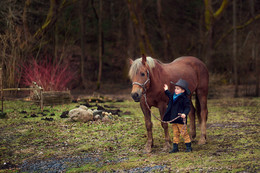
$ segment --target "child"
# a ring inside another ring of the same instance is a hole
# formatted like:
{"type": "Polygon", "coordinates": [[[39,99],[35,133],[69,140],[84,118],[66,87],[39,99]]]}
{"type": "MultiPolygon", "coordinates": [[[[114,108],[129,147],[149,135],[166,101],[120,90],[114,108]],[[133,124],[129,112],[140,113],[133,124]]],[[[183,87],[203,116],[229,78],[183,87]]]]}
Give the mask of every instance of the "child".
{"type": "Polygon", "coordinates": [[[169,89],[168,91],[168,87],[165,83],[164,86],[165,94],[169,97],[169,101],[167,109],[163,119],[165,121],[169,121],[175,118],[180,114],[182,116],[175,120],[175,121],[171,122],[173,130],[174,137],[173,138],[173,150],[168,153],[174,153],[179,151],[178,148],[178,144],[180,141],[180,136],[181,134],[184,139],[186,147],[186,152],[191,152],[192,150],[191,145],[191,141],[188,133],[187,128],[184,127],[184,120],[187,125],[187,115],[189,114],[190,110],[190,101],[188,97],[186,96],[190,94],[190,92],[188,88],[188,84],[185,80],[181,79],[175,84],[175,90],[174,94],[170,93],[169,89]]]}

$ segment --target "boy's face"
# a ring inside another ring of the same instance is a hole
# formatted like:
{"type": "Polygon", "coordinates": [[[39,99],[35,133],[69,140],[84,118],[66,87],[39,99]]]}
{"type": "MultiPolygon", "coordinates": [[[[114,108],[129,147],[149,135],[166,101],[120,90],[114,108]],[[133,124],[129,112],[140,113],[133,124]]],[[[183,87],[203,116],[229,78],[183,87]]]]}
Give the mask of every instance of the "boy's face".
{"type": "Polygon", "coordinates": [[[175,94],[177,95],[181,93],[184,93],[186,91],[184,89],[178,86],[175,86],[175,94]]]}

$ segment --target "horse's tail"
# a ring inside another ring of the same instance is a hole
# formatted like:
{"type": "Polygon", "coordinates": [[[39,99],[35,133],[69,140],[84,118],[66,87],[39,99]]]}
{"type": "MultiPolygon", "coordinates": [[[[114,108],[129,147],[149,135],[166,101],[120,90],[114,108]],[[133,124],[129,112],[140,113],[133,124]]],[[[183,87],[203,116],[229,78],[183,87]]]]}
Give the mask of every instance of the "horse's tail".
{"type": "Polygon", "coordinates": [[[201,108],[199,99],[197,94],[196,92],[195,99],[196,113],[200,124],[201,121],[201,108]]]}

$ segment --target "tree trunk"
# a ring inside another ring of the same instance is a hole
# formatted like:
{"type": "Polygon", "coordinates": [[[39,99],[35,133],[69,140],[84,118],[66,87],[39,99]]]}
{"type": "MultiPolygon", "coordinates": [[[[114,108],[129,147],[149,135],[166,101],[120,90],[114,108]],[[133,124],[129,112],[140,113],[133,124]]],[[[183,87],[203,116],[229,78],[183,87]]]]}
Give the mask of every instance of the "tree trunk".
{"type": "Polygon", "coordinates": [[[161,35],[163,39],[163,56],[165,57],[169,57],[168,51],[169,43],[167,37],[167,35],[166,26],[162,16],[162,4],[161,6],[162,0],[157,0],[157,12],[158,20],[160,24],[161,30],[161,35]]]}
{"type": "Polygon", "coordinates": [[[84,18],[84,0],[79,0],[78,5],[79,3],[79,11],[80,27],[80,37],[81,49],[81,53],[80,70],[80,75],[82,83],[83,88],[86,88],[86,82],[84,73],[85,61],[85,35],[84,18]]]}
{"type": "Polygon", "coordinates": [[[141,0],[131,1],[133,0],[127,0],[128,7],[132,21],[134,24],[138,40],[139,47],[140,49],[140,53],[143,54],[154,56],[154,52],[149,40],[148,35],[145,28],[145,25],[143,17],[142,6],[141,8],[142,4],[143,1],[141,0]]]}
{"type": "Polygon", "coordinates": [[[100,4],[99,5],[99,13],[98,28],[99,28],[98,35],[99,35],[98,37],[99,57],[99,69],[98,74],[97,89],[99,90],[101,86],[101,82],[102,70],[102,49],[103,51],[102,46],[103,48],[102,41],[102,0],[99,0],[100,4]]]}
{"type": "Polygon", "coordinates": [[[205,62],[207,65],[208,69],[212,70],[212,65],[211,61],[212,57],[212,49],[213,51],[212,45],[213,29],[214,21],[214,17],[213,12],[214,14],[212,7],[211,0],[204,0],[205,8],[205,25],[207,30],[206,35],[206,41],[204,58],[203,58],[205,62]]]}
{"type": "Polygon", "coordinates": [[[207,34],[206,35],[205,55],[204,59],[206,64],[207,64],[208,69],[212,70],[213,68],[212,58],[213,52],[212,42],[213,38],[213,31],[214,27],[212,25],[208,30],[207,34]]]}
{"type": "Polygon", "coordinates": [[[127,49],[127,53],[128,57],[133,58],[132,56],[134,56],[135,49],[134,45],[136,41],[135,38],[133,24],[130,18],[129,18],[127,30],[128,30],[127,35],[127,39],[128,37],[127,42],[128,40],[127,49]]]}
{"type": "Polygon", "coordinates": [[[221,6],[214,12],[212,6],[212,0],[204,0],[205,10],[205,14],[204,12],[205,18],[205,26],[207,31],[206,34],[205,56],[204,59],[205,60],[208,67],[208,69],[213,69],[213,61],[212,57],[214,48],[213,47],[213,41],[212,43],[213,37],[214,25],[216,21],[220,18],[223,13],[224,9],[226,8],[228,4],[228,0],[222,0],[221,6]]]}
{"type": "Polygon", "coordinates": [[[1,99],[1,111],[3,114],[3,77],[2,64],[4,63],[1,63],[0,72],[0,85],[1,99]]]}
{"type": "MultiPolygon", "coordinates": [[[[259,75],[260,73],[259,68],[260,64],[259,62],[258,53],[259,51],[258,50],[259,44],[256,40],[255,42],[255,59],[256,63],[254,64],[256,64],[255,68],[256,66],[255,72],[256,72],[255,76],[256,74],[256,85],[255,96],[258,97],[260,96],[259,86],[260,80],[260,75],[259,75]]],[[[257,35],[259,35],[258,32],[257,35]]]]}
{"type": "Polygon", "coordinates": [[[27,16],[27,10],[30,4],[30,0],[26,0],[25,3],[23,13],[22,19],[23,23],[23,27],[25,39],[25,42],[28,42],[30,39],[30,35],[31,37],[29,30],[28,31],[27,16]]]}
{"type": "Polygon", "coordinates": [[[58,59],[58,47],[59,41],[58,26],[56,22],[54,30],[54,57],[57,62],[59,62],[58,59]]]}
{"type": "Polygon", "coordinates": [[[234,77],[235,90],[234,97],[238,97],[238,83],[237,66],[237,33],[236,24],[237,26],[236,17],[236,0],[233,0],[233,25],[234,29],[233,36],[233,79],[234,77]]]}
{"type": "Polygon", "coordinates": [[[35,32],[34,37],[34,38],[38,39],[46,32],[48,28],[54,24],[55,24],[57,17],[58,8],[58,4],[57,4],[56,0],[50,0],[50,7],[46,18],[45,21],[41,27],[35,32]]]}
{"type": "MultiPolygon", "coordinates": [[[[260,96],[259,86],[260,80],[259,70],[259,66],[258,49],[259,44],[258,41],[258,30],[256,29],[257,27],[256,22],[254,22],[254,27],[253,26],[254,33],[254,37],[253,41],[254,40],[252,44],[253,44],[252,47],[253,48],[252,53],[252,57],[254,61],[255,59],[255,71],[256,81],[255,96],[258,97],[260,96]]],[[[254,0],[250,0],[251,15],[252,15],[254,21],[255,21],[256,17],[255,16],[255,7],[254,0]]]]}

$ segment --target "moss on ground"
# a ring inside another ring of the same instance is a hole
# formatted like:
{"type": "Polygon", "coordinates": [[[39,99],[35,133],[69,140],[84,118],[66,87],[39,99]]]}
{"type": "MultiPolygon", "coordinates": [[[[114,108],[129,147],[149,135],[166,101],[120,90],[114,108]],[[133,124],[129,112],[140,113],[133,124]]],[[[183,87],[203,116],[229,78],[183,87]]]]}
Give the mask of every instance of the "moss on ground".
{"type": "MultiPolygon", "coordinates": [[[[138,103],[131,101],[101,103],[107,105],[119,107],[123,112],[120,117],[109,123],[105,123],[100,121],[96,121],[85,123],[73,122],[69,122],[65,119],[60,117],[63,111],[71,110],[81,103],[75,103],[65,105],[45,107],[42,113],[38,106],[30,102],[16,101],[5,101],[5,111],[8,117],[0,120],[0,172],[17,172],[22,164],[26,161],[32,163],[38,160],[45,160],[51,158],[62,158],[80,156],[85,153],[90,154],[93,158],[98,156],[99,160],[75,166],[76,165],[69,166],[66,170],[69,172],[104,172],[130,170],[136,168],[140,168],[162,166],[156,171],[205,172],[238,172],[240,171],[255,172],[259,171],[260,150],[259,143],[259,132],[260,98],[224,98],[222,99],[213,99],[208,101],[209,114],[207,128],[208,141],[206,145],[197,145],[196,141],[193,145],[193,153],[184,153],[185,148],[184,144],[180,144],[180,152],[175,154],[169,154],[163,151],[164,135],[160,122],[153,118],[154,147],[151,154],[143,153],[143,149],[146,142],[146,132],[143,115],[138,103]],[[53,118],[53,121],[41,120],[46,117],[53,118]],[[37,117],[31,117],[34,113],[37,117]]],[[[197,126],[197,136],[199,137],[200,131],[199,126],[197,126]]],[[[151,110],[158,115],[156,108],[151,110]]],[[[172,132],[170,128],[170,134],[172,137],[172,132]]]]}

